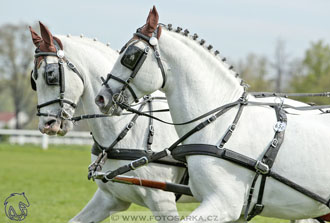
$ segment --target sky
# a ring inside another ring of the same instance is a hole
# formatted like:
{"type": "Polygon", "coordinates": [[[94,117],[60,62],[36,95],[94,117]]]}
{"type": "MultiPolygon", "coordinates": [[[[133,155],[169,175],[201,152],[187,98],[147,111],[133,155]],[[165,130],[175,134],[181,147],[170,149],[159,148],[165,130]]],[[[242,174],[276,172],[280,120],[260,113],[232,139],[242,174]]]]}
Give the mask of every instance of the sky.
{"type": "Polygon", "coordinates": [[[284,41],[287,53],[294,58],[303,58],[305,50],[309,47],[311,43],[322,39],[330,45],[330,0],[324,0],[230,0],[205,0],[201,1],[177,0],[156,1],[146,0],[131,1],[127,0],[58,0],[54,1],[36,0],[23,1],[15,0],[1,0],[0,11],[0,26],[7,23],[15,23],[24,22],[31,25],[41,21],[48,26],[53,34],[65,34],[78,35],[83,34],[87,37],[96,38],[100,41],[107,43],[114,49],[119,49],[132,35],[137,28],[144,24],[150,8],[155,5],[159,13],[161,23],[171,24],[175,27],[179,26],[189,30],[191,34],[196,33],[215,49],[219,50],[222,55],[232,60],[242,59],[251,52],[273,58],[276,42],[280,39],[284,41]]]}

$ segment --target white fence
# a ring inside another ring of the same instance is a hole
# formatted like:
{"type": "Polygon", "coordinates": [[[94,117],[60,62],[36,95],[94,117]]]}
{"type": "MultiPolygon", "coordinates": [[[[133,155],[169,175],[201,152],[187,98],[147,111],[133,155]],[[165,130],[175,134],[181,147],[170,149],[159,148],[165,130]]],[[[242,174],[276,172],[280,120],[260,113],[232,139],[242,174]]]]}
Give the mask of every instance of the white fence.
{"type": "Polygon", "coordinates": [[[72,131],[68,132],[65,136],[49,136],[45,134],[41,134],[39,131],[35,130],[26,130],[6,129],[0,129],[0,136],[9,136],[9,141],[10,143],[14,143],[22,145],[26,143],[38,144],[42,146],[43,150],[48,148],[48,144],[66,144],[87,145],[92,145],[93,141],[93,140],[89,132],[72,131]]]}

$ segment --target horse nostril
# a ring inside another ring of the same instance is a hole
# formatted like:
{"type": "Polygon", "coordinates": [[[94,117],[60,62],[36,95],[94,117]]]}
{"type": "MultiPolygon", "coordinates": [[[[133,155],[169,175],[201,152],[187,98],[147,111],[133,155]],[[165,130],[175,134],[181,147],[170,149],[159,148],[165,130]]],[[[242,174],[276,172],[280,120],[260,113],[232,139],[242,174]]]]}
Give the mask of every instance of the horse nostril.
{"type": "Polygon", "coordinates": [[[104,106],[105,104],[105,100],[103,96],[102,95],[98,95],[95,99],[96,104],[99,106],[104,106]]]}
{"type": "Polygon", "coordinates": [[[100,103],[104,103],[104,97],[103,96],[99,96],[98,100],[100,103]]]}
{"type": "Polygon", "coordinates": [[[51,126],[57,121],[54,119],[52,119],[48,121],[44,124],[47,126],[51,126]]]}

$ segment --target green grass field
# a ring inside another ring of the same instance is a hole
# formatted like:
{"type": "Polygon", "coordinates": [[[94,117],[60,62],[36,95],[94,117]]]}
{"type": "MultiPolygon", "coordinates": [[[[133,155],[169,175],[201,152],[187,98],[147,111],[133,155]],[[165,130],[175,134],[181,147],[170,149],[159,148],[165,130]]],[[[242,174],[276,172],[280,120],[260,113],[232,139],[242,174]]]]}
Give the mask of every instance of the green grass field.
{"type": "MultiPolygon", "coordinates": [[[[60,223],[67,222],[81,210],[92,197],[97,187],[95,183],[87,180],[87,168],[90,162],[90,148],[86,146],[52,146],[47,150],[42,150],[39,146],[30,145],[20,146],[0,143],[0,223],[4,223],[15,222],[9,220],[6,216],[4,210],[4,200],[12,193],[25,193],[31,205],[28,209],[28,217],[22,222],[29,223],[60,223]]],[[[186,213],[191,211],[199,205],[197,204],[177,204],[179,211],[186,213]]],[[[288,221],[257,217],[250,222],[259,223],[267,222],[275,223],[288,222],[288,221]]],[[[150,213],[146,208],[135,205],[131,205],[127,213],[141,212],[150,213]]],[[[102,222],[110,222],[109,218],[102,222]]]]}

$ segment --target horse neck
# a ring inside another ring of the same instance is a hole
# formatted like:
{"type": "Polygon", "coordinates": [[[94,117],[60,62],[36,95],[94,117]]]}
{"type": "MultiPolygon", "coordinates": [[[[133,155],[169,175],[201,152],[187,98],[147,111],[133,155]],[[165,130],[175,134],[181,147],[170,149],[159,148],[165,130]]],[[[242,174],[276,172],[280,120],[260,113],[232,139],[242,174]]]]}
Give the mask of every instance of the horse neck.
{"type": "MultiPolygon", "coordinates": [[[[165,88],[165,92],[170,106],[172,117],[175,122],[181,122],[190,120],[215,108],[236,100],[242,95],[244,89],[240,84],[240,80],[229,70],[227,65],[194,40],[183,35],[166,30],[163,31],[159,43],[161,54],[164,59],[171,70],[168,76],[168,81],[165,88]]],[[[179,134],[186,131],[184,126],[177,128],[179,134]]]]}
{"type": "MultiPolygon", "coordinates": [[[[101,43],[88,39],[81,39],[78,37],[62,37],[61,40],[63,43],[66,56],[77,68],[81,72],[84,77],[85,82],[83,94],[80,99],[83,106],[83,112],[87,114],[100,114],[99,110],[95,104],[94,100],[101,87],[101,76],[105,76],[111,69],[118,56],[117,52],[106,46],[101,43]]],[[[108,146],[117,138],[120,133],[127,125],[131,118],[132,117],[123,116],[119,117],[89,119],[87,120],[89,127],[95,139],[103,146],[108,146]]],[[[124,138],[118,145],[118,147],[142,148],[142,146],[136,146],[139,144],[135,141],[124,138]]],[[[130,131],[134,132],[134,128],[130,131]]]]}

